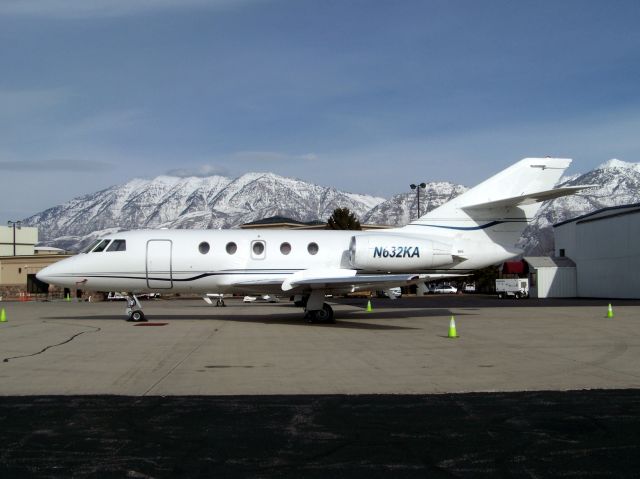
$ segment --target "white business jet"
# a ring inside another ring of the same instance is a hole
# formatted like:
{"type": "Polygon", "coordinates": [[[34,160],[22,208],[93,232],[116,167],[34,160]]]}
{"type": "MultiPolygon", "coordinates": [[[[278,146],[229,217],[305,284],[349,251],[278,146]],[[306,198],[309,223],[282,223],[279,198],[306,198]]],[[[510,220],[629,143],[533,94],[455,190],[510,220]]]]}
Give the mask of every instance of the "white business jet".
{"type": "Polygon", "coordinates": [[[325,301],[325,294],[355,291],[359,289],[383,289],[412,284],[432,278],[467,274],[473,270],[500,263],[522,253],[515,245],[525,227],[540,207],[540,202],[571,194],[594,185],[553,188],[572,160],[555,158],[526,158],[404,227],[374,231],[288,230],[144,230],[115,233],[99,239],[82,253],[44,268],[36,276],[42,281],[60,286],[98,291],[128,291],[128,319],[136,321],[146,320],[135,294],[147,292],[204,293],[260,293],[304,295],[307,317],[312,321],[333,322],[333,309],[325,301]]]}

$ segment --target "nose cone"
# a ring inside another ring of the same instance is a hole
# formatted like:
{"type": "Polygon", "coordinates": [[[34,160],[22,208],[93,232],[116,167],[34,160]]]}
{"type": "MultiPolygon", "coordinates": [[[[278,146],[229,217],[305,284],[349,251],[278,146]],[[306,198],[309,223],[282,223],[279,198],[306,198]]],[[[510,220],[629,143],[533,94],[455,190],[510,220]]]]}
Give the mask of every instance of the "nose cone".
{"type": "Polygon", "coordinates": [[[61,286],[73,285],[76,280],[74,276],[76,257],[71,257],[60,261],[46,267],[37,273],[36,274],[37,279],[46,283],[61,286]]]}
{"type": "Polygon", "coordinates": [[[50,284],[51,282],[53,267],[56,265],[51,265],[44,268],[37,273],[36,274],[36,278],[40,281],[50,284]]]}

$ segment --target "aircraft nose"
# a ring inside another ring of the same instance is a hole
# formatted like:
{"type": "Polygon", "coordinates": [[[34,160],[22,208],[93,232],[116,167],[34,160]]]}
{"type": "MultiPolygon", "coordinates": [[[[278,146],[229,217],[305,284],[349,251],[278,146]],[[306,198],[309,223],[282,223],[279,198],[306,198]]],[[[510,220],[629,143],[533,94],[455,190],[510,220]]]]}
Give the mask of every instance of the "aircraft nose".
{"type": "Polygon", "coordinates": [[[36,275],[37,279],[46,283],[51,284],[61,285],[66,282],[65,274],[70,272],[67,263],[64,263],[72,258],[68,258],[48,266],[39,271],[36,275]]]}
{"type": "Polygon", "coordinates": [[[40,281],[47,283],[50,283],[51,274],[53,265],[51,265],[44,268],[38,272],[36,274],[36,278],[40,281]]]}

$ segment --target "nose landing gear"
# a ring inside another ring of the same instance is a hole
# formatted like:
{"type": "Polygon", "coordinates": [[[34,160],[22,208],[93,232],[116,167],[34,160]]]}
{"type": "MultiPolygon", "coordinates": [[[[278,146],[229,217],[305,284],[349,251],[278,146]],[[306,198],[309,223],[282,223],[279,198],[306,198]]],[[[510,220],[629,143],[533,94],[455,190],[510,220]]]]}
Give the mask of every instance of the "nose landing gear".
{"type": "Polygon", "coordinates": [[[137,297],[132,293],[127,293],[127,307],[126,311],[127,315],[127,321],[139,322],[143,322],[147,321],[143,312],[142,307],[137,297]]]}

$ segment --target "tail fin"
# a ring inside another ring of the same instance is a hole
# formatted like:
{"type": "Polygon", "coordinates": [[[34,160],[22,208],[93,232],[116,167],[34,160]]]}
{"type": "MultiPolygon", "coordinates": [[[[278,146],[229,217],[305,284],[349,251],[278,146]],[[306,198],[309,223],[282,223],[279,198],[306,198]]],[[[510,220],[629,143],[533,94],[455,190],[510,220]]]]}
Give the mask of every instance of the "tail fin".
{"type": "Polygon", "coordinates": [[[512,165],[447,203],[428,213],[404,228],[410,231],[424,233],[427,227],[432,233],[447,237],[458,237],[463,234],[468,240],[478,234],[478,238],[489,236],[492,242],[511,247],[517,242],[523,230],[539,209],[541,201],[571,194],[586,187],[552,189],[572,161],[570,159],[552,158],[526,158],[512,165]]]}

